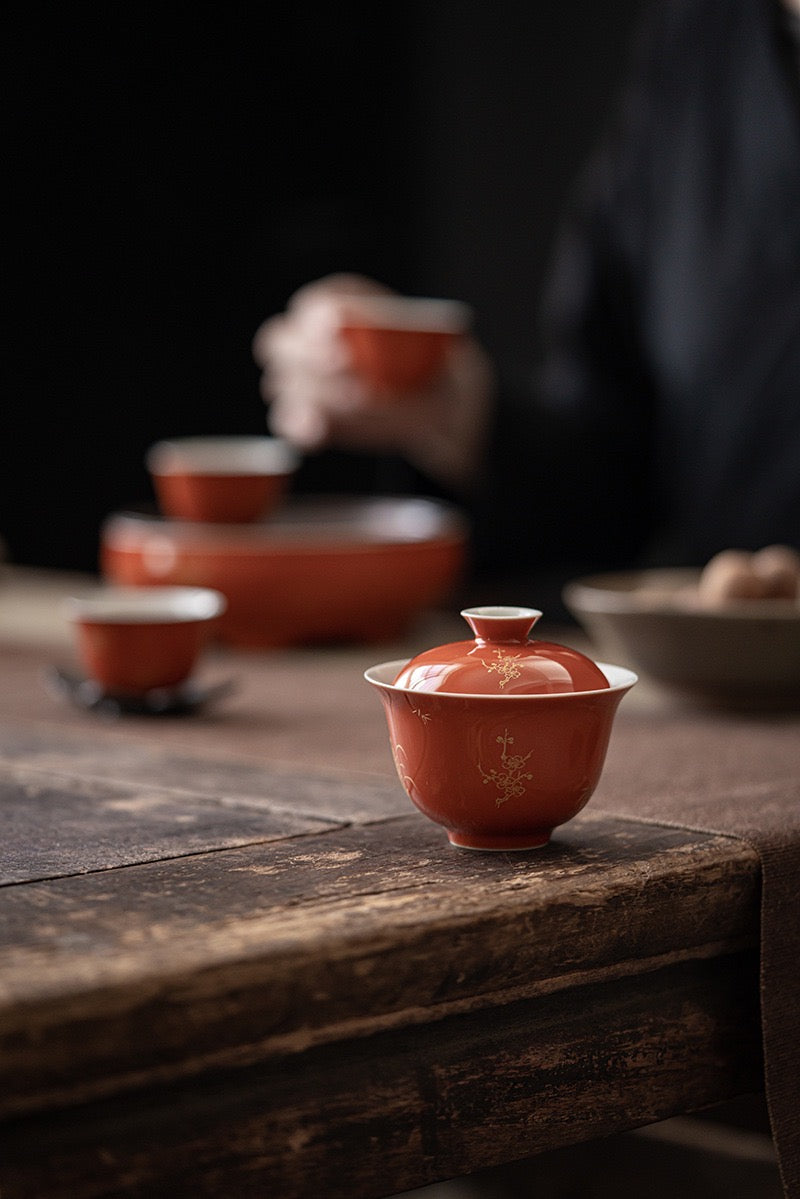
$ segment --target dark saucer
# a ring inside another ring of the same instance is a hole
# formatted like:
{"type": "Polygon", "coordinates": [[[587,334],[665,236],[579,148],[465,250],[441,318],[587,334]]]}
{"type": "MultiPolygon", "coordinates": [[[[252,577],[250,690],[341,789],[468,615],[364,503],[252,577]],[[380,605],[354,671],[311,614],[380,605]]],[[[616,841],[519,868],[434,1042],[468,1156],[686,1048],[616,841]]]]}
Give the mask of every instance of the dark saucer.
{"type": "Polygon", "coordinates": [[[190,715],[230,693],[235,685],[231,679],[211,684],[189,681],[177,688],[157,688],[140,695],[121,694],[108,692],[91,679],[72,670],[54,666],[47,671],[45,680],[48,687],[57,697],[66,699],[83,709],[109,717],[129,715],[154,716],[171,716],[190,715]]]}

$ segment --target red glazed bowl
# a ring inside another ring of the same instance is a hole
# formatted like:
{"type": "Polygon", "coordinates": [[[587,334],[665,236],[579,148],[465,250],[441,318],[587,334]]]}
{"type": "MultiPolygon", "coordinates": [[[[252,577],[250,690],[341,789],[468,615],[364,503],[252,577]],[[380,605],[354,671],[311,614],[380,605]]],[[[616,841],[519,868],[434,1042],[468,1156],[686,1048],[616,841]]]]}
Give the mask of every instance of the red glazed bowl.
{"type": "Polygon", "coordinates": [[[142,696],[153,690],[176,688],[188,679],[202,650],[212,635],[215,622],[225,608],[224,596],[215,591],[203,588],[130,588],[109,586],[84,597],[70,597],[66,602],[66,614],[75,627],[78,653],[85,671],[104,691],[118,695],[142,696]]]}
{"type": "Polygon", "coordinates": [[[169,516],[185,520],[240,523],[255,521],[274,510],[287,492],[290,480],[297,466],[297,457],[287,443],[278,438],[238,436],[200,436],[161,441],[150,447],[145,458],[161,511],[169,516]]]}
{"type": "MultiPolygon", "coordinates": [[[[376,689],[384,707],[395,766],[410,800],[422,813],[445,828],[451,845],[478,850],[528,850],[548,844],[554,829],[570,820],[585,806],[599,781],[618,704],[638,679],[633,672],[613,665],[593,662],[562,647],[551,646],[553,670],[532,668],[534,691],[505,691],[504,684],[526,655],[523,643],[497,643],[486,640],[478,648],[480,691],[458,691],[459,677],[468,678],[475,664],[465,665],[463,643],[457,643],[459,659],[451,689],[430,689],[414,684],[416,663],[425,670],[424,654],[410,663],[390,660],[366,671],[365,680],[376,689]],[[558,677],[555,690],[546,685],[547,674],[558,677]],[[508,663],[508,669],[495,670],[495,663],[508,663]],[[572,672],[572,685],[565,679],[572,672]]],[[[529,642],[533,653],[548,643],[529,642]]],[[[439,665],[447,661],[451,647],[445,647],[439,665]]]]}
{"type": "Polygon", "coordinates": [[[268,520],[244,526],[182,522],[134,514],[116,514],[107,519],[101,531],[100,564],[104,577],[122,585],[199,585],[215,588],[225,595],[229,605],[217,624],[219,640],[234,646],[253,649],[338,642],[378,642],[401,635],[415,616],[448,598],[465,562],[468,529],[461,512],[437,500],[405,497],[305,497],[290,500],[268,520]]]}
{"type": "Polygon", "coordinates": [[[433,379],[442,366],[453,342],[466,331],[471,319],[470,309],[458,301],[392,296],[359,296],[348,300],[341,326],[341,334],[348,348],[354,368],[374,392],[380,394],[418,390],[433,379]]]}

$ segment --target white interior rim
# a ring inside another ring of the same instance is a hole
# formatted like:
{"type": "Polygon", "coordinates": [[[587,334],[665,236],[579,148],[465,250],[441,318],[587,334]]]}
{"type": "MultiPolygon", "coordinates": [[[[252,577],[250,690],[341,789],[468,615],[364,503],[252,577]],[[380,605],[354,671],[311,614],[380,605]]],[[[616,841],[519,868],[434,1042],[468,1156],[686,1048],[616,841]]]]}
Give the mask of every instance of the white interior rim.
{"type": "Polygon", "coordinates": [[[594,662],[603,672],[608,680],[610,687],[570,692],[555,692],[505,695],[486,693],[449,692],[444,690],[432,692],[417,691],[411,688],[394,686],[393,680],[401,670],[412,659],[399,659],[378,664],[365,671],[364,676],[368,682],[402,694],[425,696],[448,696],[460,699],[469,698],[502,702],[510,700],[521,701],[564,700],[573,700],[583,696],[608,694],[629,689],[638,681],[638,675],[627,668],[599,661],[594,662]]]}
{"type": "Polygon", "coordinates": [[[426,331],[462,332],[471,324],[472,310],[467,304],[454,300],[420,297],[400,297],[376,295],[348,297],[343,305],[342,320],[343,325],[365,324],[371,327],[426,331]]]}
{"type": "Polygon", "coordinates": [[[146,457],[148,469],[155,474],[177,473],[238,475],[247,474],[284,475],[294,470],[298,463],[297,455],[287,443],[275,438],[252,437],[210,438],[199,437],[161,441],[149,448],[146,457]]]}
{"type": "Polygon", "coordinates": [[[227,602],[223,594],[213,589],[163,586],[159,587],[112,587],[90,595],[69,597],[65,602],[67,616],[74,620],[96,623],[121,624],[174,623],[212,620],[226,609],[227,602]]]}

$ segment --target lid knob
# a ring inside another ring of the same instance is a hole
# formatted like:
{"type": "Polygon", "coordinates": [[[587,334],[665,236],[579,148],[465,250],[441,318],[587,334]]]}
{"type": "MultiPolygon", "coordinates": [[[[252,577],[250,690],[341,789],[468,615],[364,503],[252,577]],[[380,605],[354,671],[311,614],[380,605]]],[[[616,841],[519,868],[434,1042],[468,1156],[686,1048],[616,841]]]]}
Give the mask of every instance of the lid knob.
{"type": "Polygon", "coordinates": [[[536,609],[516,606],[483,606],[463,609],[460,614],[468,623],[478,641],[485,642],[523,643],[527,641],[530,632],[542,615],[541,611],[536,609]]]}

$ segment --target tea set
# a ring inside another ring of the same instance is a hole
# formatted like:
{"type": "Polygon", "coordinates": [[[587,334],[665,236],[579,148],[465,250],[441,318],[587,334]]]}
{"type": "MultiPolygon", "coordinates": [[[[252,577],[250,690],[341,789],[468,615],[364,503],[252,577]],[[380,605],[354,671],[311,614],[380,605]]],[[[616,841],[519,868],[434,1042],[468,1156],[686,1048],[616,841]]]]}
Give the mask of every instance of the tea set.
{"type": "MultiPolygon", "coordinates": [[[[238,648],[263,649],[322,643],[387,639],[400,634],[419,613],[442,602],[461,573],[466,559],[468,536],[466,520],[456,506],[438,498],[417,496],[299,495],[291,485],[299,463],[295,451],[280,437],[204,437],[169,438],[152,446],[145,456],[160,511],[112,513],[103,523],[100,536],[100,565],[107,581],[126,586],[204,585],[223,592],[228,602],[215,627],[218,640],[238,648]]],[[[472,314],[466,305],[445,299],[372,295],[350,297],[340,317],[340,338],[375,405],[402,401],[403,390],[420,386],[440,370],[451,345],[467,330],[472,314]]]]}
{"type": "MultiPolygon", "coordinates": [[[[364,675],[384,708],[392,756],[400,782],[415,808],[443,828],[451,845],[467,849],[510,851],[533,849],[548,844],[554,829],[573,818],[589,800],[600,778],[618,704],[638,679],[631,670],[594,660],[572,648],[530,636],[542,612],[524,606],[482,606],[462,610],[473,638],[425,649],[411,659],[376,663],[364,675]]],[[[174,570],[180,556],[174,544],[161,560],[169,566],[154,576],[130,568],[118,538],[137,534],[137,519],[117,517],[112,525],[120,536],[106,540],[106,582],[98,592],[67,600],[65,614],[73,626],[83,677],[83,706],[95,707],[100,696],[117,703],[120,710],[152,713],[191,710],[192,676],[204,651],[224,627],[223,620],[242,597],[229,587],[232,568],[210,587],[208,571],[174,570]]],[[[262,537],[282,508],[298,458],[282,439],[266,437],[183,437],[157,442],[145,459],[161,511],[161,536],[176,521],[186,543],[220,531],[239,564],[247,563],[251,536],[262,537]]],[[[359,298],[343,321],[342,332],[357,368],[375,389],[414,387],[439,367],[448,348],[470,322],[469,309],[450,301],[404,301],[401,312],[389,297],[359,298]]],[[[346,600],[370,592],[369,578],[379,578],[397,592],[403,579],[410,589],[409,602],[429,605],[449,590],[463,550],[467,531],[458,523],[403,540],[392,536],[384,523],[367,541],[390,553],[376,568],[362,552],[369,575],[347,590],[346,600]],[[429,552],[415,575],[413,550],[416,544],[429,552]],[[429,545],[439,554],[439,579],[429,545]]],[[[306,587],[284,588],[276,598],[273,623],[299,593],[315,594],[312,574],[306,587]]],[[[264,598],[267,577],[248,575],[241,590],[264,598]]],[[[368,640],[397,630],[363,625],[368,640]]],[[[309,567],[319,581],[337,571],[319,571],[318,552],[309,567]]],[[[376,612],[385,608],[384,596],[376,596],[376,612]]]]}

